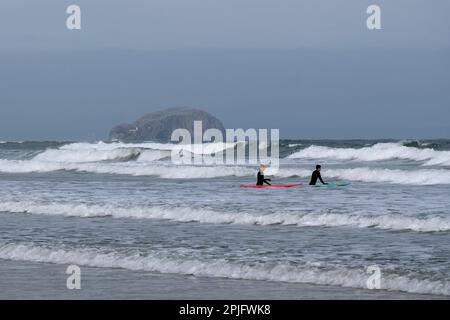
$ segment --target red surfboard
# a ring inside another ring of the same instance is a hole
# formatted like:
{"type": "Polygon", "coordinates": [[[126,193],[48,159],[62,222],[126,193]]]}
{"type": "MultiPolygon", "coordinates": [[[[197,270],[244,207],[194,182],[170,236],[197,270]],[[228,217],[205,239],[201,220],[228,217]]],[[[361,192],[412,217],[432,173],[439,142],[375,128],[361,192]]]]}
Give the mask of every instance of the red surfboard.
{"type": "Polygon", "coordinates": [[[279,184],[265,185],[247,184],[243,184],[245,185],[240,185],[241,188],[286,188],[300,186],[304,185],[302,184],[279,184]]]}

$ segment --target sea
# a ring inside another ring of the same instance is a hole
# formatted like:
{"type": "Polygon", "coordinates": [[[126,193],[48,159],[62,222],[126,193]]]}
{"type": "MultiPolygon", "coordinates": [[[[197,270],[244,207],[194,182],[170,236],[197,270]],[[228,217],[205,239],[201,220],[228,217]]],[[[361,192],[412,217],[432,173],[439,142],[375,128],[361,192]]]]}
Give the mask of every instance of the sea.
{"type": "MultiPolygon", "coordinates": [[[[132,144],[118,142],[30,141],[0,141],[0,299],[450,299],[450,140],[293,140],[281,140],[279,170],[267,173],[274,183],[300,183],[304,185],[290,188],[240,188],[241,184],[255,183],[258,166],[252,163],[232,164],[176,164],[171,156],[178,145],[151,142],[132,144]],[[322,164],[322,176],[326,183],[349,182],[345,187],[316,187],[307,185],[316,164],[322,164]],[[79,288],[70,287],[72,275],[70,266],[78,268],[79,288]]],[[[213,148],[216,152],[237,146],[215,144],[213,148]]]]}

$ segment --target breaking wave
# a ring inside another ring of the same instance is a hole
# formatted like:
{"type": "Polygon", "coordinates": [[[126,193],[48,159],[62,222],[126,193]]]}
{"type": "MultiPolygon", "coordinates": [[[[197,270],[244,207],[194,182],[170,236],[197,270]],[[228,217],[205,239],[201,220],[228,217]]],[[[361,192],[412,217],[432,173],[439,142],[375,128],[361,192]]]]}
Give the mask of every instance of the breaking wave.
{"type": "MultiPolygon", "coordinates": [[[[255,167],[217,165],[213,166],[193,165],[177,165],[158,163],[150,163],[137,161],[125,162],[98,162],[82,163],[54,162],[31,160],[0,160],[0,172],[11,173],[43,173],[62,170],[94,173],[101,174],[115,174],[139,176],[155,176],[167,179],[200,179],[220,177],[251,177],[255,175],[255,167]]],[[[333,169],[323,170],[323,176],[327,179],[339,179],[364,182],[400,184],[409,185],[429,185],[450,184],[450,171],[443,169],[428,169],[410,170],[388,169],[375,169],[363,167],[350,169],[333,169]]],[[[285,178],[293,178],[298,177],[307,180],[311,174],[311,170],[302,168],[282,168],[276,173],[276,177],[285,178]]],[[[269,167],[265,174],[272,175],[273,171],[269,167]]]]}
{"type": "Polygon", "coordinates": [[[390,230],[409,230],[417,232],[437,232],[450,231],[450,218],[438,216],[429,216],[425,218],[419,218],[412,216],[388,214],[381,214],[313,213],[292,212],[270,213],[260,215],[240,212],[220,212],[207,209],[183,207],[154,207],[138,206],[94,205],[71,203],[61,203],[45,204],[34,202],[2,202],[0,206],[0,212],[20,213],[85,217],[103,217],[108,216],[116,218],[161,219],[182,222],[193,222],[217,224],[269,225],[286,225],[302,227],[343,227],[366,228],[376,228],[390,230]]]}
{"type": "Polygon", "coordinates": [[[76,151],[63,149],[49,149],[35,156],[33,160],[44,162],[56,162],[79,163],[87,162],[110,161],[126,161],[137,157],[141,154],[141,150],[137,148],[116,148],[118,149],[106,150],[82,149],[76,151]]]}
{"type": "MultiPolygon", "coordinates": [[[[170,159],[172,152],[189,157],[196,153],[213,154],[236,146],[236,144],[216,143],[205,144],[201,149],[199,145],[186,145],[151,143],[134,144],[118,143],[100,143],[72,143],[63,145],[58,148],[50,148],[36,155],[32,152],[32,157],[27,153],[27,159],[0,159],[0,172],[9,173],[43,173],[62,170],[94,173],[101,174],[115,174],[139,176],[155,176],[167,179],[196,179],[235,176],[240,177],[249,177],[255,175],[255,168],[244,165],[175,165],[170,161],[160,161],[170,159]]],[[[372,146],[357,149],[349,148],[335,148],[319,146],[311,146],[288,156],[292,159],[325,157],[342,160],[348,160],[375,161],[393,159],[405,159],[419,161],[426,165],[445,165],[450,164],[450,151],[438,151],[404,146],[400,143],[379,143],[372,146]]],[[[420,167],[413,170],[385,169],[379,168],[360,167],[343,169],[326,168],[322,175],[328,179],[341,179],[354,181],[414,185],[425,185],[450,184],[450,171],[445,168],[430,168],[420,167]]],[[[299,177],[306,180],[310,177],[311,173],[310,169],[292,167],[293,163],[288,163],[276,173],[275,177],[290,178],[299,177]]],[[[270,166],[265,174],[272,175],[270,166]]]]}
{"type": "MultiPolygon", "coordinates": [[[[346,169],[336,169],[322,170],[322,176],[326,179],[339,179],[375,183],[384,183],[410,185],[429,185],[450,184],[450,171],[443,169],[428,169],[410,170],[388,169],[375,169],[364,167],[360,168],[346,169]]],[[[295,176],[308,178],[311,174],[311,170],[299,169],[282,169],[277,175],[281,177],[295,177],[295,176]]]]}
{"type": "MultiPolygon", "coordinates": [[[[120,268],[129,270],[188,275],[203,277],[209,277],[284,282],[303,283],[358,288],[367,288],[367,275],[364,270],[335,267],[322,268],[311,264],[298,265],[266,263],[254,263],[248,264],[237,262],[232,262],[225,259],[198,259],[164,256],[159,253],[123,253],[107,251],[97,248],[89,248],[72,250],[39,246],[30,244],[20,244],[9,243],[0,245],[0,258],[10,260],[39,262],[61,264],[75,264],[84,266],[104,268],[120,268]]],[[[385,290],[424,294],[450,295],[450,283],[446,281],[421,279],[400,275],[383,273],[381,288],[385,290]]]]}
{"type": "Polygon", "coordinates": [[[136,160],[146,162],[164,159],[170,157],[172,152],[178,153],[184,156],[191,156],[195,154],[200,154],[209,155],[224,151],[229,148],[234,148],[235,143],[206,143],[202,145],[181,144],[143,143],[139,144],[111,143],[97,142],[99,143],[75,143],[64,145],[56,149],[47,149],[33,158],[34,161],[51,162],[82,163],[89,162],[112,161],[123,161],[136,160]]]}
{"type": "Polygon", "coordinates": [[[450,166],[450,151],[439,151],[429,148],[422,149],[414,147],[405,146],[400,143],[378,143],[372,146],[360,148],[334,148],[323,146],[316,146],[314,145],[294,153],[287,157],[291,159],[316,159],[327,158],[341,160],[377,161],[397,159],[405,160],[409,160],[421,162],[425,165],[437,165],[450,166]]]}
{"type": "Polygon", "coordinates": [[[13,173],[30,173],[34,172],[41,173],[63,170],[95,173],[100,174],[118,174],[138,176],[156,176],[167,179],[194,179],[209,178],[229,176],[246,176],[254,174],[254,170],[243,167],[229,166],[220,168],[216,166],[178,166],[159,164],[149,164],[137,162],[107,163],[102,162],[82,163],[49,162],[30,160],[31,161],[11,160],[0,160],[0,172],[13,173]]]}

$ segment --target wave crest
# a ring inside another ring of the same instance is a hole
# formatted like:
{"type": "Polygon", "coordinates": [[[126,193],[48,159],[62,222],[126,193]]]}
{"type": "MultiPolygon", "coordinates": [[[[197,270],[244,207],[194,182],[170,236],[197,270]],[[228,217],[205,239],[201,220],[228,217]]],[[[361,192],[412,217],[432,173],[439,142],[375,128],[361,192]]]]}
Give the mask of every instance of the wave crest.
{"type": "Polygon", "coordinates": [[[343,160],[376,161],[390,160],[394,159],[409,160],[421,162],[425,165],[437,165],[450,166],[450,151],[438,151],[429,148],[423,149],[405,146],[400,143],[378,143],[372,146],[357,149],[353,148],[334,148],[314,145],[294,153],[287,157],[291,159],[322,159],[327,158],[332,159],[343,160]]]}
{"type": "Polygon", "coordinates": [[[356,213],[352,214],[336,213],[295,213],[289,212],[269,213],[261,215],[238,212],[221,212],[208,209],[183,207],[157,207],[135,206],[94,205],[71,203],[63,203],[43,204],[35,202],[2,202],[0,206],[0,211],[5,212],[86,217],[101,217],[108,216],[116,218],[161,219],[183,222],[193,222],[217,224],[269,225],[285,225],[303,227],[333,227],[376,228],[390,230],[409,230],[417,232],[437,232],[450,231],[450,218],[438,216],[429,216],[425,218],[418,218],[413,216],[386,214],[364,214],[356,213]]]}
{"type": "MultiPolygon", "coordinates": [[[[276,264],[270,263],[258,263],[248,264],[227,261],[226,259],[210,259],[204,260],[172,257],[154,253],[144,255],[137,253],[130,253],[126,254],[115,252],[108,252],[97,248],[70,250],[58,248],[51,248],[27,244],[15,244],[9,243],[0,245],[0,259],[27,261],[61,264],[75,264],[85,266],[105,268],[121,268],[130,270],[211,277],[282,282],[307,283],[323,285],[329,285],[358,288],[366,288],[367,275],[363,270],[334,267],[325,269],[308,264],[295,266],[281,263],[276,264]]],[[[433,281],[383,273],[381,287],[386,290],[425,294],[450,295],[450,283],[443,281],[433,281]]]]}
{"type": "MultiPolygon", "coordinates": [[[[429,185],[450,184],[450,171],[443,169],[428,169],[410,170],[388,169],[374,169],[366,167],[360,167],[362,168],[342,169],[334,169],[322,170],[322,176],[325,180],[332,179],[341,179],[345,180],[366,182],[373,183],[384,183],[408,185],[429,185]]],[[[299,169],[294,169],[281,169],[277,176],[288,178],[297,176],[306,178],[311,176],[311,170],[299,169]]]]}

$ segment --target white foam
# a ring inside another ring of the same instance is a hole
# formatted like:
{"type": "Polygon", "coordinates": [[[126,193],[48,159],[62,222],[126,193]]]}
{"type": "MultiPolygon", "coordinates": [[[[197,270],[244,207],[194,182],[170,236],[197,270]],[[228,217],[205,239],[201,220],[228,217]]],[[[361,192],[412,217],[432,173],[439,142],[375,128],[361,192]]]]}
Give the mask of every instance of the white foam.
{"type": "MultiPolygon", "coordinates": [[[[175,274],[192,275],[202,277],[215,277],[237,279],[274,281],[279,282],[309,283],[313,284],[360,288],[366,288],[367,275],[364,270],[354,269],[347,269],[340,267],[329,267],[325,269],[308,264],[295,266],[286,264],[260,263],[245,264],[236,262],[231,262],[224,259],[210,259],[204,260],[181,257],[164,256],[160,253],[151,252],[145,255],[134,253],[123,254],[94,248],[71,250],[38,246],[30,244],[0,244],[0,258],[10,260],[39,262],[61,264],[75,264],[83,266],[106,268],[119,268],[137,271],[142,271],[175,274]]],[[[401,291],[413,293],[445,295],[450,295],[450,283],[444,281],[420,279],[399,275],[383,273],[381,284],[382,289],[394,291],[401,291]]]]}
{"type": "Polygon", "coordinates": [[[55,162],[51,163],[39,161],[29,160],[31,161],[25,160],[6,160],[0,159],[0,172],[11,173],[20,173],[43,172],[48,172],[60,170],[65,170],[65,164],[55,162]]]}
{"type": "MultiPolygon", "coordinates": [[[[366,182],[372,182],[411,185],[427,185],[450,184],[450,171],[443,169],[430,169],[408,170],[382,169],[374,169],[366,167],[361,168],[345,169],[330,169],[322,170],[322,176],[325,180],[332,179],[337,179],[366,182]]],[[[282,169],[277,175],[281,177],[295,177],[295,176],[307,178],[311,176],[311,170],[301,169],[282,169]]]]}
{"type": "MultiPolygon", "coordinates": [[[[139,161],[108,163],[101,162],[81,163],[54,162],[31,160],[27,161],[21,160],[0,160],[0,172],[15,173],[49,172],[63,170],[86,172],[101,174],[118,174],[138,176],[156,176],[167,179],[190,179],[224,177],[228,176],[245,177],[255,176],[255,168],[246,166],[236,166],[216,165],[212,166],[194,165],[179,165],[156,163],[149,163],[145,161],[139,161]]],[[[364,167],[349,169],[323,169],[322,176],[326,179],[336,179],[356,181],[412,185],[427,185],[450,184],[450,170],[440,169],[399,170],[387,169],[375,169],[364,167]]],[[[300,168],[282,168],[276,173],[276,177],[287,178],[299,177],[309,179],[312,170],[300,168]]],[[[272,169],[268,168],[266,173],[270,175],[272,169]]],[[[155,158],[165,155],[158,153],[155,158]]]]}
{"type": "Polygon", "coordinates": [[[136,157],[141,154],[141,150],[136,148],[120,148],[116,149],[106,150],[82,149],[78,150],[53,149],[49,149],[35,156],[33,160],[37,161],[48,162],[55,162],[80,163],[87,162],[110,161],[123,161],[131,159],[136,157]]]}
{"type": "Polygon", "coordinates": [[[241,176],[254,175],[254,169],[234,166],[215,166],[177,165],[151,164],[139,161],[135,162],[101,163],[102,162],[82,163],[52,162],[31,160],[30,161],[14,160],[0,160],[0,172],[15,173],[26,173],[39,172],[43,173],[62,170],[97,173],[100,174],[119,174],[139,176],[156,176],[167,179],[188,179],[209,178],[231,176],[241,176]]]}
{"type": "Polygon", "coordinates": [[[220,212],[207,209],[183,207],[158,207],[111,205],[99,205],[75,203],[60,203],[44,204],[36,202],[2,202],[0,206],[0,212],[22,213],[87,217],[97,217],[110,216],[116,218],[163,219],[181,222],[193,222],[217,224],[269,225],[277,224],[304,227],[341,227],[364,228],[370,227],[391,230],[411,230],[417,232],[441,232],[450,230],[450,218],[438,216],[429,216],[425,218],[418,218],[413,216],[386,214],[361,214],[311,213],[295,213],[289,212],[271,213],[260,215],[241,212],[220,212]]]}
{"type": "Polygon", "coordinates": [[[404,146],[399,143],[378,143],[372,146],[360,148],[334,148],[314,145],[294,153],[287,157],[291,159],[318,159],[325,158],[341,160],[377,161],[396,159],[409,160],[424,162],[423,165],[450,165],[450,151],[437,151],[429,148],[425,149],[421,149],[413,147],[408,147],[404,146]]]}
{"type": "Polygon", "coordinates": [[[210,154],[226,150],[226,149],[235,147],[236,143],[226,143],[218,142],[198,144],[184,144],[162,143],[147,142],[145,143],[125,143],[119,142],[109,143],[99,142],[97,143],[76,143],[65,145],[59,148],[61,150],[70,150],[75,151],[84,150],[105,151],[109,151],[117,149],[147,149],[151,150],[174,151],[184,150],[196,154],[210,154]]]}
{"type": "Polygon", "coordinates": [[[218,153],[234,147],[237,143],[222,143],[188,144],[171,144],[153,143],[127,144],[118,142],[114,143],[109,143],[100,142],[96,143],[75,143],[64,145],[57,149],[48,149],[34,157],[33,160],[42,162],[79,163],[107,161],[118,161],[137,160],[141,162],[150,162],[170,157],[173,152],[189,157],[196,154],[210,155],[218,153]]]}

